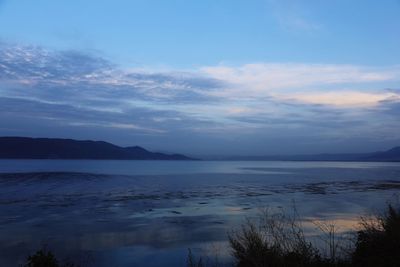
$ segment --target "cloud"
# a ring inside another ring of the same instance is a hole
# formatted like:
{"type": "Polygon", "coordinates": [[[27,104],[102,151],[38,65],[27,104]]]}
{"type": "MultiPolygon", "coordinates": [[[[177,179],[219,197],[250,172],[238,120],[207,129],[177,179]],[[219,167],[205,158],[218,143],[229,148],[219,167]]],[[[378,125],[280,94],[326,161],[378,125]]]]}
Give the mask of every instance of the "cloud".
{"type": "Polygon", "coordinates": [[[289,32],[298,33],[299,31],[304,32],[311,33],[323,29],[323,25],[312,18],[312,13],[310,9],[306,9],[304,5],[299,5],[298,1],[288,0],[267,0],[268,6],[272,12],[272,14],[275,18],[280,27],[289,32]]]}
{"type": "Polygon", "coordinates": [[[209,92],[212,95],[234,99],[247,99],[274,98],[278,100],[289,101],[297,101],[305,103],[327,105],[331,105],[339,107],[359,107],[377,105],[381,102],[389,99],[398,100],[398,94],[381,89],[376,89],[377,84],[387,82],[399,81],[400,73],[400,67],[396,66],[383,68],[376,68],[348,65],[316,64],[299,64],[295,63],[283,64],[258,63],[256,64],[247,64],[239,67],[219,66],[203,67],[201,71],[212,78],[224,81],[229,85],[221,90],[209,92]],[[370,91],[371,86],[374,90],[370,91]]]}
{"type": "MultiPolygon", "coordinates": [[[[189,72],[153,73],[129,72],[120,69],[109,62],[99,57],[74,51],[49,51],[39,47],[29,46],[11,46],[3,43],[0,47],[0,76],[2,83],[14,88],[30,88],[43,96],[49,90],[54,91],[53,87],[59,87],[62,99],[76,93],[81,96],[90,93],[97,98],[112,99],[112,96],[121,97],[132,96],[143,99],[157,99],[164,100],[173,99],[183,101],[190,101],[194,98],[205,98],[201,90],[209,90],[219,86],[219,80],[205,78],[189,72]]],[[[57,94],[52,93],[46,97],[56,98],[57,94]]]]}
{"type": "Polygon", "coordinates": [[[399,90],[386,89],[399,82],[400,66],[377,67],[325,64],[273,63],[256,63],[239,66],[205,66],[197,69],[160,71],[125,69],[95,54],[89,54],[76,51],[54,51],[39,47],[0,43],[0,110],[1,134],[29,135],[93,138],[92,136],[122,144],[150,144],[157,148],[183,152],[189,147],[196,147],[197,151],[214,150],[228,151],[235,147],[261,149],[255,141],[277,147],[271,140],[279,140],[288,145],[300,140],[305,143],[318,140],[346,140],[351,136],[359,136],[363,134],[372,139],[393,140],[393,134],[400,126],[398,119],[400,98],[399,90]],[[378,126],[379,133],[373,130],[378,126]]]}
{"type": "Polygon", "coordinates": [[[400,102],[400,94],[389,92],[384,91],[379,93],[359,92],[355,91],[345,91],[341,92],[330,92],[308,93],[299,93],[293,94],[285,97],[289,100],[293,100],[305,103],[336,106],[339,107],[372,107],[380,105],[382,102],[390,100],[391,101],[400,102]]]}
{"type": "Polygon", "coordinates": [[[68,125],[82,127],[80,126],[87,127],[100,127],[113,128],[125,130],[138,130],[150,133],[164,133],[167,131],[156,129],[148,128],[136,125],[135,124],[117,123],[108,122],[104,123],[83,122],[69,122],[68,125]]]}
{"type": "Polygon", "coordinates": [[[61,84],[70,81],[85,80],[89,81],[90,78],[95,78],[91,75],[101,74],[105,74],[112,69],[111,64],[105,60],[101,58],[88,55],[74,51],[67,51],[57,52],[46,50],[40,47],[32,46],[25,46],[5,44],[0,44],[0,72],[1,78],[11,80],[18,82],[26,83],[26,81],[35,82],[39,82],[44,80],[48,83],[57,83],[61,84]]]}
{"type": "Polygon", "coordinates": [[[400,67],[375,69],[357,66],[347,65],[317,64],[300,64],[296,63],[282,64],[259,63],[255,64],[247,64],[239,67],[219,66],[204,67],[200,70],[216,79],[224,80],[241,87],[245,86],[256,91],[267,91],[283,89],[300,88],[319,85],[354,83],[377,82],[397,79],[400,72],[400,67]]]}

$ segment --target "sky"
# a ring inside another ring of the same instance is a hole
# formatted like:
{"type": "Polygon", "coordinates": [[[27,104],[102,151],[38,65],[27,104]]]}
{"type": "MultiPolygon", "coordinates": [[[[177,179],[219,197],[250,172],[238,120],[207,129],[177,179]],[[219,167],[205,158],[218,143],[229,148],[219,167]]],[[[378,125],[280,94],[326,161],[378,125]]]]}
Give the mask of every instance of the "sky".
{"type": "Polygon", "coordinates": [[[363,152],[389,149],[400,144],[400,0],[334,0],[330,1],[304,0],[168,0],[88,0],[84,1],[24,0],[0,0],[0,136],[24,136],[103,140],[122,146],[139,145],[151,150],[184,153],[191,155],[253,155],[363,152]]]}

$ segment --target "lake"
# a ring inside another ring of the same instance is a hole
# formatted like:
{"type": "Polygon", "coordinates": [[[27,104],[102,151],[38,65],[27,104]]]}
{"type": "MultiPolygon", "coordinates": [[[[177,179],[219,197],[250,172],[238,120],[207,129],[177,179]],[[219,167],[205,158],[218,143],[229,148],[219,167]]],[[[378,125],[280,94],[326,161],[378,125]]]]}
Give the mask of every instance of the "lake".
{"type": "MultiPolygon", "coordinates": [[[[120,161],[106,160],[102,161],[88,160],[0,160],[0,266],[17,266],[24,263],[27,256],[45,246],[62,259],[69,259],[92,266],[185,266],[189,247],[195,255],[204,255],[210,258],[217,256],[222,263],[231,261],[227,240],[227,234],[241,225],[248,218],[256,218],[263,208],[281,208],[289,210],[295,205],[300,215],[305,221],[314,219],[334,221],[338,226],[339,233],[356,229],[358,217],[384,208],[386,202],[395,199],[400,190],[400,163],[348,162],[284,162],[262,161],[120,161]]],[[[309,235],[313,235],[313,226],[307,225],[309,235]]]]}

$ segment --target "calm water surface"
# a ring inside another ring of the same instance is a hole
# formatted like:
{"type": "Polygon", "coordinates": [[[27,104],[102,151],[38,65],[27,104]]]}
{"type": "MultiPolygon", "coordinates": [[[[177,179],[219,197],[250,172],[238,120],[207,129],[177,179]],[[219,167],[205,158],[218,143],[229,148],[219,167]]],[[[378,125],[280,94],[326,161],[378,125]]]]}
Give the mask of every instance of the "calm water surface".
{"type": "MultiPolygon", "coordinates": [[[[0,160],[0,266],[17,266],[23,263],[27,255],[46,245],[61,258],[68,258],[92,266],[185,266],[188,247],[195,253],[214,257],[216,253],[222,261],[230,262],[226,241],[228,232],[238,227],[248,217],[256,217],[262,208],[271,207],[290,208],[294,201],[301,216],[306,219],[334,220],[343,232],[354,229],[359,215],[381,209],[387,200],[392,200],[400,191],[400,163],[324,162],[276,162],[172,161],[101,161],[79,160],[0,160]]],[[[313,227],[309,226],[309,235],[313,234],[313,227]]]]}

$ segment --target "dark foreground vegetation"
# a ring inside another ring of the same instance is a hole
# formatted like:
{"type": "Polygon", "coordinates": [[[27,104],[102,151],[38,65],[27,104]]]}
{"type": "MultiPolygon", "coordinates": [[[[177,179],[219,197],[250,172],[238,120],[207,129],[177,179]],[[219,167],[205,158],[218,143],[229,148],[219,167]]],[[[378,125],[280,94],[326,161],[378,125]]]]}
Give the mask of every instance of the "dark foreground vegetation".
{"type": "MultiPolygon", "coordinates": [[[[326,245],[325,251],[318,246],[307,240],[302,226],[295,209],[292,214],[267,211],[260,216],[260,221],[247,220],[240,230],[229,234],[229,242],[234,260],[230,266],[243,267],[349,267],[353,266],[360,267],[400,267],[400,205],[389,205],[383,214],[370,217],[364,217],[360,219],[360,229],[354,234],[354,239],[339,237],[334,224],[313,222],[322,231],[321,242],[326,245]]],[[[42,249],[27,258],[26,267],[76,267],[81,266],[70,263],[60,263],[52,252],[42,249]]],[[[196,258],[189,249],[187,261],[187,267],[222,266],[216,261],[210,264],[202,258],[196,258]]]]}
{"type": "Polygon", "coordinates": [[[357,232],[353,243],[351,237],[343,238],[337,237],[335,225],[327,223],[315,223],[322,232],[322,242],[326,244],[326,251],[322,251],[306,239],[301,226],[295,215],[291,217],[281,213],[273,215],[267,214],[259,226],[251,222],[247,223],[240,231],[230,235],[229,239],[237,267],[276,267],[280,266],[291,267],[321,266],[332,267],[338,266],[381,267],[389,267],[400,266],[400,209],[389,205],[383,215],[360,219],[361,228],[357,232]]]}

